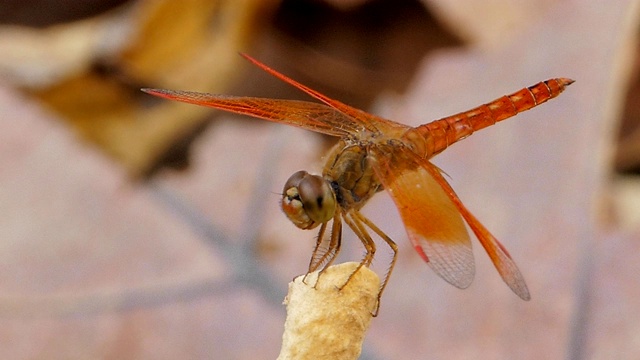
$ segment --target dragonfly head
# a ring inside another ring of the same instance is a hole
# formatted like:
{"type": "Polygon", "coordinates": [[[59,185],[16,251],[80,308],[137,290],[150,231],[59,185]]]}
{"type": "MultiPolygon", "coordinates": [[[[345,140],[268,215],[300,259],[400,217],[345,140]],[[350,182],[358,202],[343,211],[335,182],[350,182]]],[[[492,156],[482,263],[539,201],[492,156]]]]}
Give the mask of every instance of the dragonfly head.
{"type": "Polygon", "coordinates": [[[312,175],[304,171],[298,171],[291,176],[286,182],[283,190],[281,206],[287,217],[298,227],[302,229],[312,229],[319,225],[328,221],[333,218],[336,209],[337,203],[335,195],[328,181],[317,175],[312,175]]]}

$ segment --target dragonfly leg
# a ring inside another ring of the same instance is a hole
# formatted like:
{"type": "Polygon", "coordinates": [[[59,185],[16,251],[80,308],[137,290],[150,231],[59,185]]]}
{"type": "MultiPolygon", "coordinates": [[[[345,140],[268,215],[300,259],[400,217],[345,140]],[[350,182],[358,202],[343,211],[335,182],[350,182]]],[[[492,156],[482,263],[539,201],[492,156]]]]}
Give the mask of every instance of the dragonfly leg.
{"type": "Polygon", "coordinates": [[[357,219],[361,222],[367,226],[377,234],[381,238],[386,242],[393,252],[393,256],[380,287],[378,295],[376,308],[372,314],[373,317],[377,316],[379,311],[382,294],[388,282],[397,260],[398,248],[396,243],[387,235],[375,225],[375,224],[358,212],[354,215],[359,218],[357,219]]]}
{"type": "MultiPolygon", "coordinates": [[[[318,268],[322,267],[318,275],[318,279],[327,267],[331,265],[337,256],[341,248],[342,224],[340,213],[336,212],[333,221],[330,238],[327,247],[323,252],[320,248],[321,244],[325,242],[323,238],[326,229],[327,223],[323,223],[319,233],[316,245],[310,263],[308,271],[302,282],[306,281],[306,277],[312,272],[316,271],[318,268]],[[322,251],[322,255],[317,255],[322,251]]],[[[314,286],[317,286],[317,281],[314,286]]]]}
{"type": "MultiPolygon", "coordinates": [[[[328,222],[322,224],[320,229],[316,238],[316,244],[313,251],[308,268],[307,275],[312,272],[316,270],[321,264],[327,256],[327,250],[321,250],[321,246],[325,241],[325,234],[328,222]],[[317,254],[321,254],[320,256],[317,254]]],[[[306,279],[306,274],[303,281],[304,283],[306,279]]]]}
{"type": "MultiPolygon", "coordinates": [[[[371,264],[375,255],[376,249],[375,243],[367,231],[361,219],[365,218],[356,211],[350,211],[345,217],[345,221],[361,241],[366,251],[364,256],[357,267],[350,275],[345,282],[339,289],[343,289],[360,269],[363,265],[369,267],[371,264]]],[[[379,304],[380,293],[378,296],[378,302],[379,304]]],[[[377,306],[375,313],[377,314],[377,306]]]]}

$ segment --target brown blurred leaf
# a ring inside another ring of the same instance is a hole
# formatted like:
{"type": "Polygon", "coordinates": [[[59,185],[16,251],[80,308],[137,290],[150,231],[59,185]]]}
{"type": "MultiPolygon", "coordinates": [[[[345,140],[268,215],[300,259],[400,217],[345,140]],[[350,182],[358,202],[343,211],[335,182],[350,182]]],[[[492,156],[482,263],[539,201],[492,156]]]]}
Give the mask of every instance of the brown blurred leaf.
{"type": "Polygon", "coordinates": [[[133,174],[138,175],[147,172],[170,147],[202,124],[206,113],[205,109],[170,103],[156,103],[138,92],[141,86],[166,87],[222,92],[237,73],[235,67],[239,61],[237,51],[245,47],[254,28],[255,18],[264,3],[256,0],[225,2],[205,0],[189,0],[180,2],[164,1],[142,1],[125,16],[132,16],[136,28],[130,42],[123,52],[99,59],[85,71],[72,75],[49,87],[31,90],[35,96],[64,116],[86,138],[98,144],[107,152],[119,160],[133,174]]]}

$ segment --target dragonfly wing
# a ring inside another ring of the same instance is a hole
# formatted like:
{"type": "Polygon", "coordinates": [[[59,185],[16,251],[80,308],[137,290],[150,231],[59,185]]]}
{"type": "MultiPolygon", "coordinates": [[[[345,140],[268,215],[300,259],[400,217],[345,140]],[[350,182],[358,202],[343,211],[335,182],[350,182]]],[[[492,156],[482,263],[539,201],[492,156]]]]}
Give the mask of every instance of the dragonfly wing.
{"type": "Polygon", "coordinates": [[[298,82],[282,74],[253,58],[246,54],[241,53],[240,55],[250,62],[263,70],[273,76],[297,88],[345,115],[349,117],[363,129],[374,133],[380,131],[390,128],[400,128],[407,129],[407,126],[363,111],[345,104],[337,100],[333,99],[298,82]]]}
{"type": "Polygon", "coordinates": [[[375,146],[371,149],[374,154],[373,166],[383,185],[395,202],[407,231],[410,240],[419,254],[437,274],[451,284],[459,288],[467,288],[474,278],[475,268],[470,239],[460,213],[451,199],[426,168],[418,165],[411,157],[404,156],[398,149],[384,146],[384,150],[375,146]]]}
{"type": "Polygon", "coordinates": [[[240,54],[246,59],[263,70],[275,77],[305,92],[311,96],[323,102],[323,104],[302,101],[220,95],[187,91],[156,89],[141,89],[143,91],[156,96],[188,103],[205,106],[260,118],[267,120],[295,126],[329,135],[341,137],[351,136],[356,137],[363,132],[375,133],[394,130],[401,133],[409,128],[405,125],[367,113],[330,98],[282,74],[245,54],[240,54]]]}
{"type": "Polygon", "coordinates": [[[222,110],[246,115],[271,121],[295,126],[328,135],[341,137],[358,131],[362,128],[349,117],[330,107],[322,104],[303,101],[221,95],[188,91],[157,89],[141,89],[145,92],[159,97],[222,110]]]}
{"type": "Polygon", "coordinates": [[[424,159],[421,163],[423,167],[440,186],[455,205],[462,216],[466,221],[486,251],[503,280],[518,296],[524,300],[530,300],[530,294],[523,276],[515,263],[506,249],[480,222],[464,205],[458,197],[450,185],[442,175],[440,170],[435,166],[424,159]]]}

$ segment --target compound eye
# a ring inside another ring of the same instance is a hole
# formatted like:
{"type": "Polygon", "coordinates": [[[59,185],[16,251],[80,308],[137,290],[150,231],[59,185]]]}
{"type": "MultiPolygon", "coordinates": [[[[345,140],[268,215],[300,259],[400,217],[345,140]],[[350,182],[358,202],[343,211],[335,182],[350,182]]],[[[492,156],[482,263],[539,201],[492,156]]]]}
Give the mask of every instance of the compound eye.
{"type": "Polygon", "coordinates": [[[282,203],[283,210],[289,219],[298,227],[304,229],[311,229],[330,220],[334,215],[336,207],[336,202],[335,195],[327,181],[321,177],[316,175],[311,175],[304,171],[299,171],[292,175],[286,183],[284,189],[282,203]]]}
{"type": "Polygon", "coordinates": [[[329,221],[334,215],[336,205],[336,201],[334,193],[326,180],[319,176],[310,175],[299,181],[298,190],[302,203],[309,217],[316,222],[321,223],[329,221]]]}
{"type": "Polygon", "coordinates": [[[287,194],[286,193],[289,189],[293,188],[297,188],[302,180],[303,179],[308,176],[312,176],[307,172],[303,170],[299,171],[298,171],[292,175],[290,177],[287,181],[284,186],[283,193],[287,194]]]}

